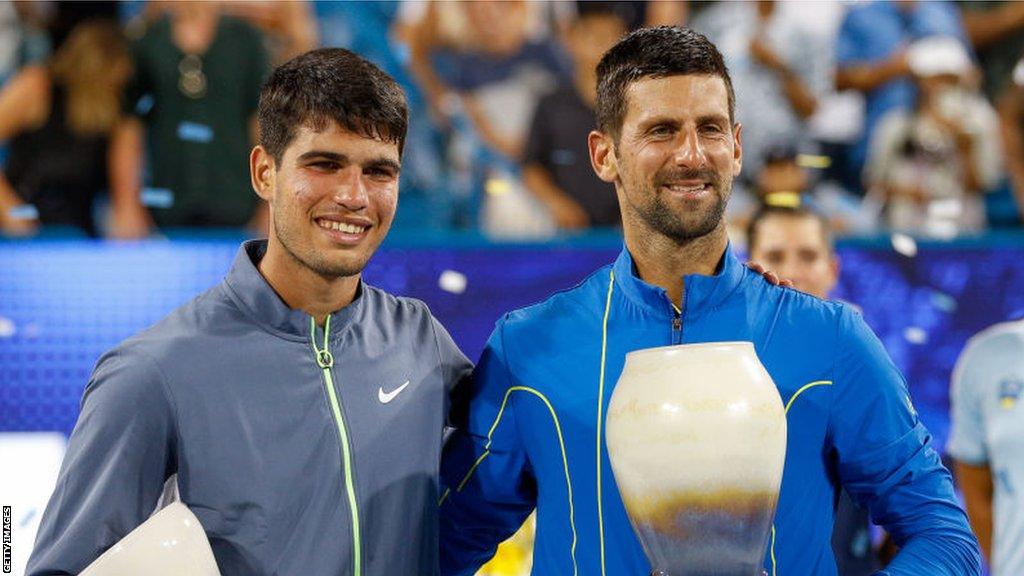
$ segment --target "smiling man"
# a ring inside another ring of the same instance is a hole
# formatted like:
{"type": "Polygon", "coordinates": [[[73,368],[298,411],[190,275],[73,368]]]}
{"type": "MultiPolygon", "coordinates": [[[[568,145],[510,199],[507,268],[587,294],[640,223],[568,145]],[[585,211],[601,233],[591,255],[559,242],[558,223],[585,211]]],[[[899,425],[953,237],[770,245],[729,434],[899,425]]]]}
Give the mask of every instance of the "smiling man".
{"type": "Polygon", "coordinates": [[[259,107],[260,143],[250,154],[252,187],[271,207],[270,239],[244,243],[224,281],[101,358],[85,391],[81,411],[28,568],[29,575],[76,574],[150,515],[168,478],[176,474],[180,499],[197,515],[208,537],[222,575],[334,575],[435,574],[437,569],[437,476],[443,430],[452,389],[471,366],[422,303],[390,295],[361,282],[361,271],[386,235],[396,210],[401,154],[407,127],[406,100],[398,85],[374,65],[343,49],[323,49],[304,54],[277,69],[262,90],[259,107]]]}
{"type": "Polygon", "coordinates": [[[742,160],[741,127],[735,120],[731,81],[719,51],[703,35],[673,26],[635,31],[608,50],[598,67],[597,130],[589,134],[590,159],[599,177],[614,184],[622,212],[625,247],[618,259],[577,285],[531,307],[509,313],[498,322],[474,374],[470,409],[445,449],[442,471],[441,540],[442,575],[470,575],[536,506],[537,524],[533,575],[647,575],[652,569],[631,527],[613,477],[604,438],[607,406],[628,351],[669,345],[721,341],[750,341],[776,384],[787,411],[788,441],[781,492],[763,566],[769,576],[828,576],[837,573],[830,542],[836,495],[843,486],[890,532],[901,549],[886,575],[960,576],[980,574],[979,549],[929,435],[912,410],[904,380],[859,315],[848,307],[771,284],[741,265],[732,254],[722,216],[742,160]]]}

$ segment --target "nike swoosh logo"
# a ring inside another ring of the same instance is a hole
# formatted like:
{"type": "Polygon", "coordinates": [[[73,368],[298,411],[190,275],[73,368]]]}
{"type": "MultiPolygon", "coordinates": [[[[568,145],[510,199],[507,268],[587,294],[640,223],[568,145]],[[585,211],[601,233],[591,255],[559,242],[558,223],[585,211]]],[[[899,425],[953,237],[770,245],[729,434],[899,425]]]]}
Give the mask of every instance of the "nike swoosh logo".
{"type": "Polygon", "coordinates": [[[385,392],[382,387],[379,388],[378,393],[378,399],[382,404],[386,404],[390,402],[411,383],[408,380],[402,385],[390,392],[385,392]]]}

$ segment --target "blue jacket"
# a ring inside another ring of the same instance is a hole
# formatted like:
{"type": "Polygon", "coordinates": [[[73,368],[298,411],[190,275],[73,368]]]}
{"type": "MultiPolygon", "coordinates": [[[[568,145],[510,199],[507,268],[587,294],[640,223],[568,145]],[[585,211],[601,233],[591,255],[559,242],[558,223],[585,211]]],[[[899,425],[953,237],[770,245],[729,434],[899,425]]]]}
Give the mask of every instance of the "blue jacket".
{"type": "Polygon", "coordinates": [[[965,576],[980,574],[980,553],[945,467],[911,405],[905,382],[870,329],[849,306],[820,300],[791,289],[772,286],[740,263],[727,249],[716,276],[687,276],[679,315],[662,290],[638,279],[628,251],[577,286],[533,306],[507,314],[498,323],[476,368],[469,411],[445,448],[442,469],[441,532],[442,575],[471,574],[536,506],[537,522],[533,575],[647,575],[651,568],[633,532],[617,490],[605,447],[604,422],[610,396],[628,351],[673,344],[721,341],[750,341],[778,387],[788,418],[788,440],[783,483],[763,565],[770,576],[836,575],[830,540],[836,498],[841,484],[890,532],[902,550],[886,575],[965,576]]]}

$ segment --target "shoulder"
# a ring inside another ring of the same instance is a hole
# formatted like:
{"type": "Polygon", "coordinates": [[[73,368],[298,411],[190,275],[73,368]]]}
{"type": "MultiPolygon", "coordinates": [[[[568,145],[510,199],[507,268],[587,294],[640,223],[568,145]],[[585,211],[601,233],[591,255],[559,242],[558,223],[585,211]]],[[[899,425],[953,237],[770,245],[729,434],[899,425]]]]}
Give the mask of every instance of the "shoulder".
{"type": "Polygon", "coordinates": [[[395,295],[373,286],[364,283],[362,296],[365,300],[362,315],[365,326],[375,326],[380,333],[393,336],[412,335],[417,341],[432,335],[436,337],[435,320],[427,304],[416,298],[395,295]]]}
{"type": "Polygon", "coordinates": [[[1024,321],[998,323],[983,330],[969,339],[961,355],[961,362],[966,362],[975,359],[993,360],[1003,357],[1024,358],[1024,321]]]}
{"type": "Polygon", "coordinates": [[[604,298],[611,279],[612,265],[607,265],[595,271],[575,286],[556,292],[542,301],[507,313],[499,322],[499,327],[503,327],[507,330],[528,330],[535,329],[551,330],[566,322],[578,322],[581,318],[598,320],[605,304],[604,298]]]}
{"type": "Polygon", "coordinates": [[[396,319],[423,318],[428,318],[432,317],[428,304],[416,298],[401,296],[397,296],[377,287],[364,283],[362,287],[363,292],[362,297],[366,299],[367,310],[396,317],[396,319]]]}
{"type": "Polygon", "coordinates": [[[126,340],[112,351],[148,361],[157,369],[178,365],[183,357],[195,350],[210,348],[209,338],[221,333],[237,335],[236,329],[240,323],[252,324],[251,320],[235,305],[226,292],[222,283],[200,294],[176,309],[153,325],[126,340]]]}
{"type": "Polygon", "coordinates": [[[823,299],[792,288],[773,285],[753,271],[746,271],[743,281],[746,287],[746,296],[750,304],[760,307],[777,309],[778,314],[763,309],[760,317],[767,318],[771,315],[775,316],[775,321],[788,321],[804,331],[812,328],[835,331],[845,315],[859,314],[853,305],[840,301],[823,299]]]}

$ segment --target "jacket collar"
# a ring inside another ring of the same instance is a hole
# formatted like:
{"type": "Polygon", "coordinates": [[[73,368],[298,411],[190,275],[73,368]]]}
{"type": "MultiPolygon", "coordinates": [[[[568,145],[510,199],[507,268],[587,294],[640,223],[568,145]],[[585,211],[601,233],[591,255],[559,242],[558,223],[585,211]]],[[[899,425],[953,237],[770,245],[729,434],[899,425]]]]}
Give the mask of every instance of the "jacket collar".
{"type": "MultiPolygon", "coordinates": [[[[267,250],[267,240],[252,240],[243,243],[225,280],[233,299],[252,319],[265,328],[281,336],[291,339],[310,340],[310,316],[303,311],[290,308],[273,289],[259,271],[257,266],[267,250]]],[[[356,318],[365,306],[364,287],[361,280],[355,298],[350,304],[331,314],[332,340],[352,318],[356,318]]]]}
{"type": "MultiPolygon", "coordinates": [[[[717,266],[715,274],[710,276],[691,274],[684,277],[684,294],[682,303],[675,303],[682,309],[686,319],[692,319],[719,306],[738,286],[746,272],[746,268],[733,254],[730,242],[727,246],[717,266]]],[[[616,287],[627,299],[657,315],[674,315],[674,309],[664,289],[646,282],[638,277],[633,258],[625,246],[613,266],[616,287]]]]}

